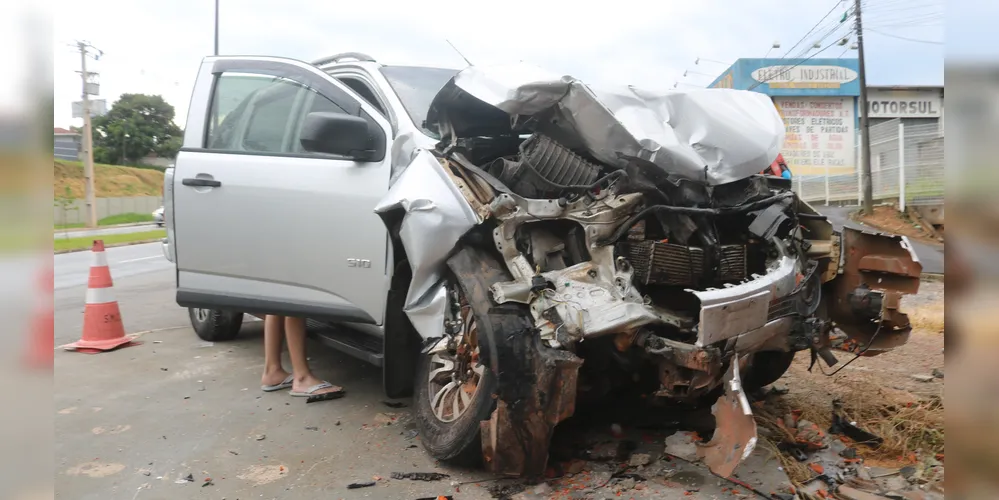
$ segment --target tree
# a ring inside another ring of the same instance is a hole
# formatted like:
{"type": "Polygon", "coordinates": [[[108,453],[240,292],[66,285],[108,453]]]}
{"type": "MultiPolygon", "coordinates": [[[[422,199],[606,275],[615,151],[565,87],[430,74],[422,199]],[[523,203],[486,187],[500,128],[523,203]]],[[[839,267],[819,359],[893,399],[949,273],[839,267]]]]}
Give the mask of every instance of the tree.
{"type": "Polygon", "coordinates": [[[132,163],[151,153],[161,157],[173,158],[180,147],[182,131],[173,121],[176,110],[159,95],[131,94],[123,94],[112,106],[108,113],[92,120],[94,135],[94,156],[96,162],[124,164],[132,163]]]}

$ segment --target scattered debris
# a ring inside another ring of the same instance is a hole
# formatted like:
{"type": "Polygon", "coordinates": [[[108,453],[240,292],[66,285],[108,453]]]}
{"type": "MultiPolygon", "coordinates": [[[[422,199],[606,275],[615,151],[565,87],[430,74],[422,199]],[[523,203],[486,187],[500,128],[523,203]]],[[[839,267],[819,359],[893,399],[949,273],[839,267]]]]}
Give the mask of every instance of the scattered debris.
{"type": "Polygon", "coordinates": [[[256,436],[256,440],[258,441],[262,441],[266,439],[266,434],[261,434],[256,436]]]}
{"type": "Polygon", "coordinates": [[[407,407],[406,403],[398,402],[383,401],[384,405],[390,408],[396,409],[403,408],[407,407]]]}
{"type": "Polygon", "coordinates": [[[372,420],[379,424],[390,425],[394,422],[396,418],[394,414],[386,413],[377,413],[372,420]]]}
{"type": "Polygon", "coordinates": [[[687,432],[677,432],[665,438],[665,452],[671,455],[684,460],[693,462],[697,461],[697,448],[693,433],[687,432]]]}
{"type": "Polygon", "coordinates": [[[347,489],[357,489],[369,487],[373,486],[377,483],[374,481],[370,481],[366,482],[362,482],[352,483],[347,486],[347,489]]]}
{"type": "Polygon", "coordinates": [[[161,366],[161,370],[164,371],[168,371],[168,368],[162,367],[161,366]]]}
{"type": "Polygon", "coordinates": [[[314,426],[309,426],[305,427],[305,430],[314,431],[318,431],[319,429],[318,427],[314,426]]]}
{"type": "Polygon", "coordinates": [[[233,455],[239,455],[239,453],[235,451],[231,450],[229,450],[229,453],[233,455]]]}
{"type": "Polygon", "coordinates": [[[578,460],[572,460],[562,465],[562,470],[564,474],[577,474],[583,471],[586,465],[585,461],[576,459],[578,460]]]}
{"type": "Polygon", "coordinates": [[[199,344],[195,347],[198,348],[203,348],[214,347],[215,344],[212,342],[206,342],[199,344]]]}
{"type": "Polygon", "coordinates": [[[883,438],[860,428],[854,422],[850,422],[842,413],[842,402],[834,399],[833,403],[832,424],[830,427],[830,433],[844,435],[859,444],[866,444],[872,448],[877,449],[884,442],[883,438]]]}
{"type": "MultiPolygon", "coordinates": [[[[931,382],[937,378],[939,378],[934,375],[918,374],[911,374],[910,377],[916,381],[926,383],[931,382]]],[[[943,377],[938,377],[941,378],[943,377]]]]}
{"type": "Polygon", "coordinates": [[[756,422],[742,386],[739,373],[739,359],[737,355],[731,363],[732,367],[725,376],[725,390],[712,407],[712,413],[715,417],[716,427],[711,440],[705,446],[697,448],[697,454],[714,474],[724,477],[730,477],[737,466],[751,454],[757,443],[756,422]]]}
{"type": "Polygon", "coordinates": [[[432,472],[407,472],[409,473],[391,472],[391,478],[399,480],[404,479],[423,481],[438,481],[450,477],[448,474],[432,472]]]}
{"type": "Polygon", "coordinates": [[[339,420],[337,420],[335,424],[335,426],[339,426],[341,425],[341,421],[339,420]]]}
{"type": "Polygon", "coordinates": [[[206,487],[209,486],[214,485],[214,484],[211,478],[205,478],[204,483],[203,481],[202,487],[206,487]]]}
{"type": "Polygon", "coordinates": [[[836,491],[837,496],[846,500],[882,500],[887,497],[870,493],[845,485],[841,485],[836,491]]]}
{"type": "Polygon", "coordinates": [[[422,497],[415,500],[454,500],[452,495],[447,495],[449,496],[438,495],[440,496],[432,497],[422,497]]]}
{"type": "Polygon", "coordinates": [[[314,395],[310,396],[306,399],[306,404],[311,403],[339,399],[345,396],[346,391],[339,391],[337,392],[331,392],[319,394],[314,395]]]}
{"type": "Polygon", "coordinates": [[[629,459],[629,466],[634,467],[643,466],[647,465],[651,462],[651,458],[649,454],[637,453],[632,455],[629,459]]]}
{"type": "Polygon", "coordinates": [[[419,430],[417,429],[412,429],[408,431],[406,431],[404,435],[407,440],[411,440],[416,438],[419,434],[419,430]]]}
{"type": "Polygon", "coordinates": [[[787,387],[779,387],[775,385],[769,389],[769,394],[774,395],[787,395],[791,390],[787,387]]]}
{"type": "Polygon", "coordinates": [[[940,379],[944,379],[944,372],[943,370],[938,368],[934,368],[931,373],[935,377],[940,379]]]}

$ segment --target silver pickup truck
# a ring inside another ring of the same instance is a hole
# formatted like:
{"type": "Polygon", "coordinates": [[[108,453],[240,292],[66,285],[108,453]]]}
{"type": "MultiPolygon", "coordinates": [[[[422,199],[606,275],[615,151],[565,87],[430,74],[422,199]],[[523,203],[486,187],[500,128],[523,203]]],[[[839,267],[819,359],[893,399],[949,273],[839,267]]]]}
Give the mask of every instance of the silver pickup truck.
{"type": "Polygon", "coordinates": [[[756,444],[755,426],[746,393],[778,380],[799,350],[831,366],[838,362],[829,345],[834,328],[854,340],[859,354],[874,355],[905,343],[911,327],[898,305],[902,293],[916,293],[921,267],[906,239],[845,229],[841,232],[791,191],[788,180],[758,174],[777,157],[785,129],[770,100],[761,94],[724,89],[661,93],[634,88],[596,89],[573,79],[522,66],[457,70],[381,65],[365,55],[350,52],[310,63],[270,57],[208,57],[202,63],[190,104],[183,147],[165,179],[166,256],[176,264],[177,303],[188,308],[196,334],[207,340],[233,339],[245,313],[306,316],[320,341],[383,367],[385,392],[393,398],[412,394],[425,449],[439,460],[480,461],[496,473],[538,475],[545,469],[552,429],[581,405],[628,386],[649,398],[712,404],[718,428],[699,452],[714,472],[727,476],[756,444]]]}

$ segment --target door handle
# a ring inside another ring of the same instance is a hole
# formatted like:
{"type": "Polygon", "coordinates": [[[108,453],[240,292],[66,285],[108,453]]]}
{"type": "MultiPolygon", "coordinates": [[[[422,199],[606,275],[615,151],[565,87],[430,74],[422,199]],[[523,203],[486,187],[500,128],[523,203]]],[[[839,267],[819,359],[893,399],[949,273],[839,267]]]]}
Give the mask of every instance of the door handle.
{"type": "Polygon", "coordinates": [[[213,187],[221,187],[221,182],[213,179],[199,178],[184,178],[181,183],[186,186],[213,187]]]}

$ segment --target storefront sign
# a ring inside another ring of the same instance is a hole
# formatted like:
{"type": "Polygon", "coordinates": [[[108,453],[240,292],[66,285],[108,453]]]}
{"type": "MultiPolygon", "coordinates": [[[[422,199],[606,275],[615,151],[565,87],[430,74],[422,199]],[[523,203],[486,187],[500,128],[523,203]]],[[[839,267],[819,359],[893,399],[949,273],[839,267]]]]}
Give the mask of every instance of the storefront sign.
{"type": "Polygon", "coordinates": [[[823,174],[828,166],[830,172],[839,173],[853,170],[855,166],[855,154],[854,145],[856,132],[854,110],[854,102],[852,97],[805,97],[799,98],[775,97],[775,104],[785,123],[786,133],[782,154],[793,174],[804,175],[823,174]]]}
{"type": "Polygon", "coordinates": [[[933,90],[907,91],[885,90],[869,90],[868,95],[868,103],[869,117],[874,118],[936,118],[941,116],[942,110],[942,99],[939,91],[933,90]]]}
{"type": "Polygon", "coordinates": [[[858,76],[857,72],[849,68],[839,66],[819,65],[814,66],[804,65],[782,65],[780,66],[767,66],[753,71],[751,75],[754,80],[761,83],[767,83],[771,89],[785,88],[790,89],[834,89],[839,88],[844,84],[856,80],[858,76]]]}

